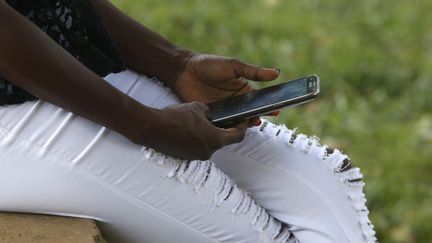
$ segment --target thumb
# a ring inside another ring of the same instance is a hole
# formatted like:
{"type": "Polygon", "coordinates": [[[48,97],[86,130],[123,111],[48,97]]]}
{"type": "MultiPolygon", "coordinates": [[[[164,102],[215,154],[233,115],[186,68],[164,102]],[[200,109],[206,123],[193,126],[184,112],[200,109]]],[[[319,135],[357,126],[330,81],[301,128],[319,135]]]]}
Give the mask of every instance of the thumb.
{"type": "Polygon", "coordinates": [[[191,105],[195,108],[201,112],[206,116],[208,116],[210,111],[208,106],[207,105],[207,104],[201,102],[195,101],[191,102],[190,101],[190,105],[191,105]]]}
{"type": "Polygon", "coordinates": [[[250,80],[261,81],[270,81],[275,79],[279,76],[280,70],[275,68],[264,68],[256,65],[250,64],[245,63],[237,59],[232,59],[231,62],[232,62],[232,66],[237,77],[243,77],[250,80]]]}

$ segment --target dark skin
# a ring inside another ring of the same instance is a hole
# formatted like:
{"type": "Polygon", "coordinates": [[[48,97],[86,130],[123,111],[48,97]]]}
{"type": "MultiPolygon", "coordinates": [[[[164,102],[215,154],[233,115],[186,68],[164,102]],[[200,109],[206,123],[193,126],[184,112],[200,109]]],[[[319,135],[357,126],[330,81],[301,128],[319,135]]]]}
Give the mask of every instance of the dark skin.
{"type": "Polygon", "coordinates": [[[208,111],[206,103],[250,91],[254,88],[247,83],[247,79],[262,81],[273,80],[279,75],[278,71],[244,63],[236,59],[218,56],[197,54],[178,47],[121,12],[106,0],[90,0],[114,38],[128,67],[142,73],[155,76],[172,88],[184,103],[160,109],[154,109],[141,104],[115,88],[80,63],[38,28],[14,10],[5,1],[0,0],[0,65],[0,75],[38,97],[118,132],[137,144],[152,147],[162,152],[185,159],[207,159],[217,150],[224,146],[242,141],[247,128],[256,124],[257,118],[241,122],[230,128],[219,128],[212,125],[205,116],[208,111]]]}

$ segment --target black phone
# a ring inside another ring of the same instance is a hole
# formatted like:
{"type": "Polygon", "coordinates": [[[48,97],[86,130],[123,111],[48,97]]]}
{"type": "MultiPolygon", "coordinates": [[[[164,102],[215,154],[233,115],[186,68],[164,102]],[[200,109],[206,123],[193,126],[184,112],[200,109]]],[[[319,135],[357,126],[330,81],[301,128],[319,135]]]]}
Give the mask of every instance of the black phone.
{"type": "Polygon", "coordinates": [[[248,93],[235,96],[224,100],[213,102],[208,104],[210,111],[208,117],[211,122],[216,126],[223,127],[229,127],[229,125],[244,119],[266,115],[271,113],[276,110],[286,107],[294,106],[300,104],[305,103],[312,100],[319,95],[320,89],[320,81],[318,75],[314,74],[294,80],[284,82],[280,84],[253,91],[248,93]]]}

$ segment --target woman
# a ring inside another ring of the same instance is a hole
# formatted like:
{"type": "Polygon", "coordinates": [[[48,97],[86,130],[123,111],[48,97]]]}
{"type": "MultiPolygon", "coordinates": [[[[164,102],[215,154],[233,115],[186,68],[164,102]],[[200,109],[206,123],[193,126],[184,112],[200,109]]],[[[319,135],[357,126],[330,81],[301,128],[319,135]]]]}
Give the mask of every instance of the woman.
{"type": "Polygon", "coordinates": [[[255,118],[225,129],[215,127],[206,119],[207,103],[252,90],[246,79],[261,81],[274,80],[279,74],[278,70],[247,64],[233,58],[199,54],[178,47],[131,19],[105,0],[0,0],[0,75],[2,79],[0,118],[0,210],[86,217],[99,220],[102,232],[110,242],[376,242],[362,191],[362,175],[340,151],[321,146],[316,139],[297,134],[283,126],[255,118]]]}

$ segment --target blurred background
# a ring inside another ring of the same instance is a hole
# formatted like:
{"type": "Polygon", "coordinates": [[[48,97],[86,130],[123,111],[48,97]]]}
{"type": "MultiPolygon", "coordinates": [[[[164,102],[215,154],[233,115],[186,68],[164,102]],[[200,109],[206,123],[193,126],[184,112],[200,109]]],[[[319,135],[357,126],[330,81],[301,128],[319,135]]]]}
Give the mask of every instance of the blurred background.
{"type": "Polygon", "coordinates": [[[313,0],[292,1],[284,0],[175,0],[113,0],[114,4],[150,28],[181,46],[196,51],[237,57],[247,62],[282,69],[281,76],[276,82],[292,79],[312,73],[318,73],[322,81],[322,94],[317,100],[307,105],[285,110],[274,120],[285,123],[290,128],[298,127],[298,132],[320,137],[322,143],[342,149],[361,170],[365,176],[367,200],[371,219],[375,226],[380,242],[432,242],[432,36],[432,0],[390,1],[364,0],[360,1],[340,0],[327,1],[313,0]]]}

